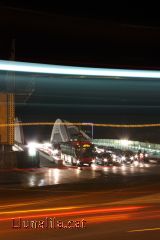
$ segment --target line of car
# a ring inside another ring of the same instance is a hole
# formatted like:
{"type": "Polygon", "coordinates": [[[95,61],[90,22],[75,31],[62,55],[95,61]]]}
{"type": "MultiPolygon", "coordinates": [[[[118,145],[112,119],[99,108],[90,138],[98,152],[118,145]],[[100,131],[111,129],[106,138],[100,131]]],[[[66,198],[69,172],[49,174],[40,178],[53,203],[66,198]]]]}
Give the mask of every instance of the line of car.
{"type": "Polygon", "coordinates": [[[149,161],[149,157],[148,153],[139,151],[137,152],[135,152],[131,150],[124,150],[113,148],[106,147],[102,148],[96,148],[95,150],[94,157],[92,162],[96,165],[108,166],[113,165],[117,166],[122,165],[129,165],[133,164],[137,165],[140,163],[146,163],[149,161]]]}

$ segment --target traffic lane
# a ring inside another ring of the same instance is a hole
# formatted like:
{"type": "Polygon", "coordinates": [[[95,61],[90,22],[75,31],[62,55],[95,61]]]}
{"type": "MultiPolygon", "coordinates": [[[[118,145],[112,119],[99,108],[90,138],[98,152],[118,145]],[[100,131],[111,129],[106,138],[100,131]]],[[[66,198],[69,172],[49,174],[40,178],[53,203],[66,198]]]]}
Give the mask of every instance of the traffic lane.
{"type": "Polygon", "coordinates": [[[23,187],[39,187],[51,185],[64,184],[83,182],[96,181],[101,182],[107,184],[117,182],[117,178],[121,181],[127,181],[132,179],[132,177],[137,177],[153,175],[159,175],[160,171],[160,166],[152,164],[145,164],[137,167],[135,166],[113,166],[107,167],[97,166],[93,165],[92,167],[81,167],[83,168],[75,167],[69,167],[65,166],[50,168],[26,169],[17,169],[13,171],[11,170],[0,170],[0,185],[11,187],[15,185],[23,187]]]}
{"type": "MultiPolygon", "coordinates": [[[[38,201],[33,202],[35,195],[28,194],[30,197],[30,201],[24,199],[19,202],[15,203],[11,206],[10,202],[1,205],[0,220],[0,239],[10,239],[11,237],[14,239],[31,239],[36,236],[40,239],[52,239],[54,236],[57,239],[82,239],[82,237],[92,239],[96,239],[99,235],[99,239],[106,239],[104,238],[115,239],[116,236],[120,239],[135,239],[135,236],[142,236],[138,239],[147,239],[152,236],[159,237],[160,215],[160,206],[159,204],[160,200],[159,185],[154,192],[152,186],[149,186],[152,192],[148,193],[148,186],[144,187],[134,187],[126,189],[126,188],[119,189],[118,194],[115,190],[98,192],[76,193],[73,196],[68,193],[63,193],[63,196],[58,197],[53,193],[45,197],[38,201]],[[19,217],[30,220],[36,219],[37,221],[46,217],[56,217],[57,221],[59,219],[65,223],[69,220],[81,220],[83,219],[87,222],[86,229],[46,229],[42,231],[41,229],[12,229],[12,218],[16,219],[19,217]],[[149,236],[147,232],[147,231],[149,231],[149,236]]],[[[44,196],[43,190],[40,195],[44,196]]]]}
{"type": "Polygon", "coordinates": [[[58,168],[52,168],[46,169],[43,173],[43,171],[38,174],[34,170],[31,174],[26,174],[25,178],[26,176],[25,182],[23,182],[23,186],[27,187],[44,186],[50,185],[65,184],[69,184],[81,182],[104,182],[105,184],[109,184],[117,181],[117,178],[124,182],[126,179],[126,182],[130,180],[131,180],[132,177],[138,176],[138,177],[150,175],[156,175],[160,176],[159,174],[160,172],[160,166],[158,167],[154,167],[148,164],[142,167],[133,167],[127,166],[115,167],[117,166],[105,167],[96,166],[90,167],[66,167],[68,166],[61,167],[64,169],[58,168]]]}
{"type": "Polygon", "coordinates": [[[56,168],[26,169],[17,169],[9,171],[3,170],[0,171],[0,185],[3,186],[14,187],[14,185],[24,187],[39,187],[44,186],[61,184],[68,183],[74,183],[88,180],[89,179],[91,180],[101,174],[95,171],[82,171],[82,170],[78,168],[74,168],[62,167],[58,168],[54,167],[56,168]]]}

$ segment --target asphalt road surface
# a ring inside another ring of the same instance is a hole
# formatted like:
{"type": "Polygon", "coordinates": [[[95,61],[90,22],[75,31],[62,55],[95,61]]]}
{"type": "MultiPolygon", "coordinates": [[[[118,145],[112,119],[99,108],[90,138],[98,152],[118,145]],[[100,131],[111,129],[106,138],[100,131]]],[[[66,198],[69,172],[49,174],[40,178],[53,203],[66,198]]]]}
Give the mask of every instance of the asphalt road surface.
{"type": "Polygon", "coordinates": [[[105,184],[113,186],[113,184],[118,184],[122,182],[128,183],[143,176],[149,176],[154,175],[154,177],[159,176],[160,170],[160,165],[154,164],[143,164],[137,167],[133,166],[108,166],[110,167],[96,166],[88,167],[86,166],[81,168],[77,167],[67,166],[57,166],[50,168],[38,168],[28,169],[0,170],[0,186],[11,187],[17,186],[22,187],[36,187],[52,185],[63,184],[77,183],[84,182],[95,182],[101,184],[105,184]]]}
{"type": "Polygon", "coordinates": [[[85,168],[81,169],[64,167],[60,168],[27,170],[1,171],[0,197],[0,240],[14,240],[43,239],[47,240],[56,239],[124,239],[160,239],[160,166],[149,164],[149,165],[138,167],[109,167],[85,168]],[[5,180],[10,179],[6,185],[5,180]]]}

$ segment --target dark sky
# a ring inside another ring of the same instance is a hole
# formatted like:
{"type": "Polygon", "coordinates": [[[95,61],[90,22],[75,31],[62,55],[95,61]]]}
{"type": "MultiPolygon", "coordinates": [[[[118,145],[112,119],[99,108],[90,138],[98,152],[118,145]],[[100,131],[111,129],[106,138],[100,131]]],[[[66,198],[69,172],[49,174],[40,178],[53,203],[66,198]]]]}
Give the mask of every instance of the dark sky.
{"type": "Polygon", "coordinates": [[[64,3],[60,5],[39,3],[34,4],[28,3],[16,3],[16,1],[6,1],[0,3],[0,27],[1,31],[0,48],[0,57],[8,59],[10,55],[11,38],[16,38],[16,60],[39,62],[48,62],[57,64],[80,65],[115,67],[144,68],[159,68],[159,59],[160,49],[159,45],[160,39],[160,21],[158,12],[150,10],[146,11],[143,5],[143,8],[133,6],[126,8],[118,6],[106,7],[102,5],[93,4],[89,6],[73,4],[74,9],[69,5],[64,3]]]}
{"type": "MultiPolygon", "coordinates": [[[[0,45],[0,59],[9,59],[11,52],[11,43],[13,38],[16,38],[15,60],[21,61],[82,66],[137,69],[160,69],[160,18],[158,12],[148,8],[132,6],[125,8],[117,6],[117,8],[104,7],[99,5],[84,6],[75,4],[72,10],[69,5],[42,4],[20,3],[13,1],[0,1],[0,28],[1,32],[0,45]]],[[[159,80],[147,79],[105,79],[83,78],[65,78],[41,76],[32,76],[16,75],[16,89],[17,93],[35,90],[31,96],[17,97],[16,114],[24,121],[54,121],[58,118],[64,118],[69,121],[73,121],[111,123],[145,123],[160,122],[160,100],[159,96],[160,84],[159,80]]],[[[159,142],[159,138],[160,132],[159,128],[147,129],[103,129],[97,128],[93,130],[96,138],[113,138],[128,137],[132,139],[159,142]]],[[[42,135],[48,138],[51,128],[42,127],[31,129],[26,131],[31,139],[35,133],[40,139],[42,135]]],[[[2,88],[3,76],[1,76],[1,90],[2,88]]]]}

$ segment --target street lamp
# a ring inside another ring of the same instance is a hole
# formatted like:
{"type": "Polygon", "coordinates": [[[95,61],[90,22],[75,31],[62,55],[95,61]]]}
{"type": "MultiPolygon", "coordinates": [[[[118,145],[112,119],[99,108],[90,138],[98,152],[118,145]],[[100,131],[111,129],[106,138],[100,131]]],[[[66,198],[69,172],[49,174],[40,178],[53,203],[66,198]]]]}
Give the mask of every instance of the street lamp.
{"type": "Polygon", "coordinates": [[[93,123],[91,123],[92,131],[92,141],[93,139],[93,123]]]}
{"type": "Polygon", "coordinates": [[[93,123],[82,123],[85,125],[91,125],[92,130],[91,131],[91,137],[93,141],[93,123]]]}

